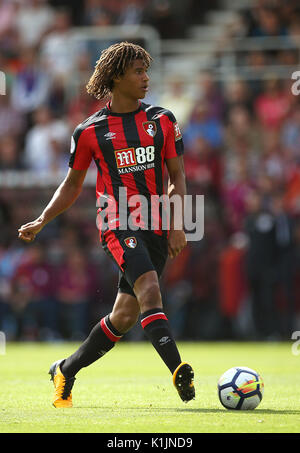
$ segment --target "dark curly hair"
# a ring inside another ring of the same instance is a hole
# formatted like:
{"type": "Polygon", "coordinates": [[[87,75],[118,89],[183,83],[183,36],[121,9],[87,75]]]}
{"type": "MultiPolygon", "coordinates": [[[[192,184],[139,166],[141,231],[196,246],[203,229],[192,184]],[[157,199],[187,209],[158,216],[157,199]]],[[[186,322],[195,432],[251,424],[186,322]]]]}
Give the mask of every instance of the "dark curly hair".
{"type": "Polygon", "coordinates": [[[145,67],[147,68],[151,65],[152,58],[148,52],[139,45],[124,41],[113,45],[102,51],[100,58],[96,63],[95,70],[86,86],[87,92],[95,97],[95,98],[100,99],[107,97],[111,92],[113,88],[113,79],[122,76],[130,65],[132,64],[134,60],[139,59],[143,60],[145,67]]]}

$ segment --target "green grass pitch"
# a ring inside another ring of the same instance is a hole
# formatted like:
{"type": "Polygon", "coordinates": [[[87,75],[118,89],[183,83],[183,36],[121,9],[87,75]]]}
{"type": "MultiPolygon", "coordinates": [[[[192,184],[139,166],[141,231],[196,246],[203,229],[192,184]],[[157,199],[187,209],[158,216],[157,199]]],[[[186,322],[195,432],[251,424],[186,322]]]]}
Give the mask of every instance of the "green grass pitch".
{"type": "Polygon", "coordinates": [[[300,357],[292,353],[291,343],[180,343],[179,347],[183,360],[192,364],[195,374],[196,399],[185,405],[181,401],[172,383],[172,376],[149,343],[118,343],[113,350],[97,362],[79,372],[73,390],[73,409],[55,409],[52,405],[53,385],[48,374],[49,367],[53,361],[65,357],[74,351],[78,345],[66,343],[50,344],[26,343],[20,344],[8,343],[5,354],[0,356],[0,376],[1,382],[0,405],[0,433],[300,433],[300,357]],[[247,366],[260,372],[265,384],[265,391],[262,403],[253,411],[228,411],[221,406],[217,393],[217,381],[221,374],[232,366],[247,366]]]}

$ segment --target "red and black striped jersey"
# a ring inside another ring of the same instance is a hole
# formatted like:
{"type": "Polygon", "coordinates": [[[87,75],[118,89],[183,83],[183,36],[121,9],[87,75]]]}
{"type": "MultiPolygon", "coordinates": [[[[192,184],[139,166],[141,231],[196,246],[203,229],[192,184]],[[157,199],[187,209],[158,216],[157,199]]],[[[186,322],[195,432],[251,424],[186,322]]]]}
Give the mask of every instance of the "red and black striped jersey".
{"type": "MultiPolygon", "coordinates": [[[[173,114],[169,110],[140,102],[138,110],[128,113],[115,113],[110,110],[109,103],[102,109],[91,116],[75,128],[71,141],[71,155],[69,163],[70,167],[77,170],[86,170],[90,166],[91,160],[95,161],[98,171],[96,187],[96,196],[98,201],[102,197],[109,197],[116,202],[118,209],[116,218],[111,219],[111,228],[119,227],[120,188],[126,188],[127,197],[143,195],[148,201],[149,215],[145,216],[145,223],[143,223],[143,212],[137,222],[140,228],[149,229],[151,219],[154,215],[151,210],[151,204],[156,197],[164,194],[164,160],[182,155],[184,151],[183,142],[179,127],[173,114]]],[[[152,220],[152,229],[158,234],[163,234],[161,227],[161,219],[156,219],[157,223],[152,220]]],[[[127,216],[130,210],[127,206],[127,216]]]]}

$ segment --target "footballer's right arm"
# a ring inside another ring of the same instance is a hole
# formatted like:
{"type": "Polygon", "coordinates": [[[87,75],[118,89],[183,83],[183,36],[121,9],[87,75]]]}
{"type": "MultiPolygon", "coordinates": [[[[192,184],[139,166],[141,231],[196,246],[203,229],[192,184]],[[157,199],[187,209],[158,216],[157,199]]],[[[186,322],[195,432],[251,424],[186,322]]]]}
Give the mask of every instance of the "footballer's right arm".
{"type": "Polygon", "coordinates": [[[19,237],[22,240],[26,242],[32,242],[37,234],[41,231],[43,227],[53,219],[70,207],[78,197],[81,192],[83,183],[87,172],[87,170],[77,170],[70,168],[65,179],[56,190],[52,198],[40,216],[35,220],[23,225],[18,229],[19,237]]]}

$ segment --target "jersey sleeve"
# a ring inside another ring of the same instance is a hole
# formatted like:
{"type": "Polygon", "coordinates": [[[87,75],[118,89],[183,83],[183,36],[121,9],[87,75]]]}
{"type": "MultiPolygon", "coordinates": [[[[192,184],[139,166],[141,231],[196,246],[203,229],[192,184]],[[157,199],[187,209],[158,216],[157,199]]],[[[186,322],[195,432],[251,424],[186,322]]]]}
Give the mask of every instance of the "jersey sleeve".
{"type": "Polygon", "coordinates": [[[173,114],[170,111],[170,115],[168,115],[168,128],[166,136],[165,151],[165,159],[176,157],[182,155],[184,152],[184,146],[181,132],[177,121],[173,114]]]}
{"type": "Polygon", "coordinates": [[[89,167],[93,156],[92,152],[88,138],[87,130],[80,127],[77,127],[74,132],[71,138],[70,154],[71,154],[69,161],[69,167],[78,170],[87,170],[89,167]]]}

